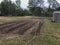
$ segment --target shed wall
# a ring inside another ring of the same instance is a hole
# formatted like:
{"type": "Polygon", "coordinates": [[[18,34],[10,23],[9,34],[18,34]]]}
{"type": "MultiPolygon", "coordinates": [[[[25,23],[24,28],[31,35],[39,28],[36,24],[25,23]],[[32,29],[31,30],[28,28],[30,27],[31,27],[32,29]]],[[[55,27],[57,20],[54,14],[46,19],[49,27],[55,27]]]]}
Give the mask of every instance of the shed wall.
{"type": "Polygon", "coordinates": [[[56,22],[60,22],[60,13],[55,13],[53,15],[55,23],[56,22]]]}

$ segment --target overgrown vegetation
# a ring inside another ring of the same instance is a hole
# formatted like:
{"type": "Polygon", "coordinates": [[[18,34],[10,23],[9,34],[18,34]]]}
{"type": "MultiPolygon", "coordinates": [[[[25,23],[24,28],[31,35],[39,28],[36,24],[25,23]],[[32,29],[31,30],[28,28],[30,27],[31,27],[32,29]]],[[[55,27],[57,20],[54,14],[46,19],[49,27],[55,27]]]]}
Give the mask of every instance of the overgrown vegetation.
{"type": "Polygon", "coordinates": [[[45,19],[45,23],[42,30],[41,31],[40,35],[35,36],[37,35],[33,36],[34,35],[28,36],[25,38],[27,40],[23,40],[20,36],[10,39],[6,39],[4,38],[0,40],[0,45],[60,45],[60,23],[53,23],[51,22],[47,19],[45,19]]]}

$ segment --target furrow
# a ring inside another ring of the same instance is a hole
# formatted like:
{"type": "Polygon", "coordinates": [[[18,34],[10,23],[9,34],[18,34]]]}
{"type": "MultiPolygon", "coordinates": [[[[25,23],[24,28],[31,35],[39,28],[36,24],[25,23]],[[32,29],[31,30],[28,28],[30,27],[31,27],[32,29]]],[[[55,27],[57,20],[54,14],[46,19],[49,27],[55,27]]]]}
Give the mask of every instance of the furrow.
{"type": "Polygon", "coordinates": [[[33,22],[31,22],[24,26],[19,28],[15,31],[13,32],[18,34],[20,35],[23,35],[24,33],[25,32],[34,25],[37,21],[35,22],[31,21],[33,22]]]}
{"type": "Polygon", "coordinates": [[[29,21],[25,22],[19,23],[7,28],[7,27],[3,29],[0,30],[1,33],[3,33],[7,31],[13,30],[20,26],[22,26],[28,22],[29,21]]]}
{"type": "Polygon", "coordinates": [[[7,27],[7,28],[11,26],[19,23],[23,22],[25,21],[19,21],[21,22],[17,22],[6,24],[0,26],[0,30],[7,27]]]}

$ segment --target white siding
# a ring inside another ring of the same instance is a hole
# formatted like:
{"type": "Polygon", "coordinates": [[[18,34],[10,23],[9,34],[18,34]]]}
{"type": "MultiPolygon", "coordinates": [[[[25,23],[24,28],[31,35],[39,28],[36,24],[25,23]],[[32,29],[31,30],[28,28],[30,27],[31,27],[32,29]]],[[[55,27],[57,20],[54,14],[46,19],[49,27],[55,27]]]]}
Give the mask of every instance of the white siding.
{"type": "Polygon", "coordinates": [[[60,11],[54,11],[53,16],[53,21],[58,22],[60,22],[60,11]]]}

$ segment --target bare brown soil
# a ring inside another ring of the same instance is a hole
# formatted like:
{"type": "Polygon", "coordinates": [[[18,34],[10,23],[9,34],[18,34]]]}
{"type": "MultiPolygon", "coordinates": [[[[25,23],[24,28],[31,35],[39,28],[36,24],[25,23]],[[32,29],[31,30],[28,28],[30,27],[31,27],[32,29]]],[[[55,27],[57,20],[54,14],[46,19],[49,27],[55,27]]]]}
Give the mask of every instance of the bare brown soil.
{"type": "Polygon", "coordinates": [[[37,33],[35,34],[40,33],[40,30],[43,24],[43,20],[41,19],[28,19],[30,20],[26,20],[14,22],[5,24],[1,24],[0,27],[0,37],[5,35],[9,35],[8,36],[12,34],[13,35],[22,35],[33,34],[35,32],[37,33]],[[36,30],[35,27],[35,26],[38,22],[38,26],[36,30]]]}

